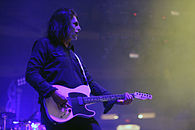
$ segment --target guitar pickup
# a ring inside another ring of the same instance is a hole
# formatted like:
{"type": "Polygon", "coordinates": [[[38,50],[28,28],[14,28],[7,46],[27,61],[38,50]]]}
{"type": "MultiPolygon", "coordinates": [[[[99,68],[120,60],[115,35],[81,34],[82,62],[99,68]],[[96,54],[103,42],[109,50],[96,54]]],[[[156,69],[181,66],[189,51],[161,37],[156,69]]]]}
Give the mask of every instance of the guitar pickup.
{"type": "Polygon", "coordinates": [[[81,97],[77,97],[79,105],[84,105],[83,98],[81,97]]]}

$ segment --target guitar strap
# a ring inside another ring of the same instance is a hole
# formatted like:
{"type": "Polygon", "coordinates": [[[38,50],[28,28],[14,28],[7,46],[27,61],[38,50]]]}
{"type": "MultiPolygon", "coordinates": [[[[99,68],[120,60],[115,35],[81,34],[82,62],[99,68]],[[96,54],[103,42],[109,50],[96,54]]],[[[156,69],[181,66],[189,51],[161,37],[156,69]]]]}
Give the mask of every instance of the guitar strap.
{"type": "Polygon", "coordinates": [[[83,67],[81,62],[78,56],[73,52],[79,63],[81,69],[86,82],[87,82],[87,86],[88,85],[88,81],[83,67]]]}

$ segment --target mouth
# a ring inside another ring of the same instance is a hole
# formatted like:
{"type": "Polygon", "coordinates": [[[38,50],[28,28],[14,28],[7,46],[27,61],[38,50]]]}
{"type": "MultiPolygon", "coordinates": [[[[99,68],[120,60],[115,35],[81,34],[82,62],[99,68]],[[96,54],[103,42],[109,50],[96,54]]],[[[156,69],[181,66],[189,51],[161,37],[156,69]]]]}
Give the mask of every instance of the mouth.
{"type": "Polygon", "coordinates": [[[78,32],[74,32],[74,34],[72,34],[72,40],[77,40],[78,34],[78,32]]]}
{"type": "Polygon", "coordinates": [[[78,33],[80,32],[75,32],[75,36],[78,37],[78,33]]]}

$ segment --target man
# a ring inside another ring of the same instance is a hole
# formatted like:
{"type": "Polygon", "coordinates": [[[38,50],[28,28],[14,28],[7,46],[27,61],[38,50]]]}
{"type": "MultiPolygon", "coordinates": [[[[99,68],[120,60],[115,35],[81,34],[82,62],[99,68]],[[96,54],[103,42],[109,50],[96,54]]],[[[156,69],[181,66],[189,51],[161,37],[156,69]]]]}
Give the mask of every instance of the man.
{"type": "MultiPolygon", "coordinates": [[[[77,14],[71,9],[61,8],[56,11],[52,16],[49,22],[48,29],[48,34],[46,38],[39,39],[35,42],[33,47],[31,56],[27,66],[26,75],[26,79],[29,84],[39,93],[39,102],[41,105],[41,119],[42,123],[46,125],[47,130],[55,130],[59,129],[74,130],[101,130],[96,120],[92,117],[88,118],[79,116],[77,116],[68,121],[64,123],[54,123],[49,119],[45,110],[44,99],[52,98],[57,105],[64,108],[71,107],[67,102],[67,98],[59,93],[58,89],[57,89],[59,85],[72,89],[76,88],[81,85],[85,85],[90,87],[91,93],[93,95],[106,95],[110,94],[110,93],[93,80],[80,58],[75,54],[74,49],[70,42],[73,40],[77,40],[78,33],[81,29],[79,25],[77,14]]],[[[112,107],[114,103],[121,104],[130,104],[133,99],[131,95],[125,92],[125,99],[123,100],[104,102],[104,106],[105,108],[104,113],[107,113],[112,107]]]]}

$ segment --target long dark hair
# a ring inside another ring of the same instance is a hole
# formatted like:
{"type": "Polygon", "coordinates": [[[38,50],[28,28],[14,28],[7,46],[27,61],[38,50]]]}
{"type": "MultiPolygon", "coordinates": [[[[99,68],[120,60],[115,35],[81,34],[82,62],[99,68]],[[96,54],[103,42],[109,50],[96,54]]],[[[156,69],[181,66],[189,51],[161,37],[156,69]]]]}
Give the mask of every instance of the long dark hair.
{"type": "Polygon", "coordinates": [[[62,43],[67,40],[69,39],[70,35],[73,30],[73,28],[71,26],[71,20],[74,16],[78,17],[77,16],[76,12],[72,9],[65,8],[61,8],[57,10],[53,13],[53,14],[49,21],[49,23],[47,33],[48,38],[54,43],[62,43]]]}

